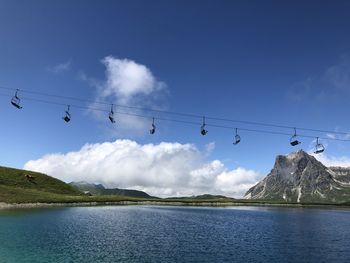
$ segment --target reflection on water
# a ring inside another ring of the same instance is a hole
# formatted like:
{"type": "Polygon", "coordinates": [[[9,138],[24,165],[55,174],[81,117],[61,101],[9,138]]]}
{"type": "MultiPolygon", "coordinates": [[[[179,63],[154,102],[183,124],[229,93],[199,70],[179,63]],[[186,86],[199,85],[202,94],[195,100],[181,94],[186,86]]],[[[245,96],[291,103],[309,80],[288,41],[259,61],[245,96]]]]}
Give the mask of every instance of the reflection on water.
{"type": "Polygon", "coordinates": [[[350,210],[336,210],[289,208],[247,207],[219,208],[166,207],[146,206],[111,206],[107,207],[53,208],[47,209],[0,211],[0,262],[336,262],[350,262],[350,210]]]}

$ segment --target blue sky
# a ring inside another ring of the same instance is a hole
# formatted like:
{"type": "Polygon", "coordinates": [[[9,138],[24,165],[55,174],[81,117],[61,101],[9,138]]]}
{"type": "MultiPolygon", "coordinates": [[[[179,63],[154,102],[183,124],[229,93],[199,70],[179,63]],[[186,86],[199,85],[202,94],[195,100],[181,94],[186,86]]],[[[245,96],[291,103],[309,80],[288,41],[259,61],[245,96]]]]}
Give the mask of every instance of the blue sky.
{"type": "MultiPolygon", "coordinates": [[[[153,85],[164,87],[149,94],[144,93],[129,103],[133,106],[146,106],[203,115],[321,129],[350,131],[350,125],[347,119],[350,78],[350,16],[350,1],[102,1],[0,1],[0,86],[71,96],[92,100],[110,98],[102,95],[100,88],[106,88],[108,77],[105,59],[109,57],[117,61],[126,61],[146,68],[154,79],[153,85]]],[[[244,167],[263,175],[270,170],[277,154],[284,154],[297,149],[311,150],[311,139],[304,139],[300,147],[292,148],[288,145],[289,137],[241,132],[242,142],[236,146],[232,146],[233,131],[211,128],[205,137],[199,135],[199,127],[166,122],[157,123],[158,130],[155,136],[150,136],[147,130],[133,132],[133,127],[119,127],[122,123],[128,125],[125,120],[114,128],[100,116],[83,110],[72,109],[73,119],[68,125],[60,119],[65,107],[24,101],[24,107],[20,112],[9,105],[7,97],[0,97],[0,112],[2,119],[0,150],[1,165],[21,168],[30,160],[36,160],[47,154],[79,151],[84,144],[110,142],[120,139],[129,139],[141,145],[152,143],[156,145],[162,142],[193,144],[207,161],[220,160],[228,170],[244,167]],[[216,143],[209,154],[206,149],[210,143],[216,143]]],[[[327,160],[347,160],[350,143],[327,141],[327,160]]],[[[112,100],[121,101],[113,92],[112,100]]],[[[12,93],[2,89],[0,93],[12,93]]]]}

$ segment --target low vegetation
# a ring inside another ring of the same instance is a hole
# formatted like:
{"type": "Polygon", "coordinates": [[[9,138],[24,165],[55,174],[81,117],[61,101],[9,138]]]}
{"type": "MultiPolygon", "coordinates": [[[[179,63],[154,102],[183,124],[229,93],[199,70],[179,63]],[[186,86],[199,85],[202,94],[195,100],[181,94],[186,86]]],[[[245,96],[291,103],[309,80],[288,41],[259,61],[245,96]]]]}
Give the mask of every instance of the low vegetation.
{"type": "Polygon", "coordinates": [[[87,196],[75,188],[57,179],[44,174],[24,170],[2,167],[0,167],[0,202],[9,203],[48,203],[95,202],[100,202],[121,201],[128,200],[132,201],[137,200],[144,200],[140,198],[135,198],[118,195],[112,195],[106,196],[102,195],[98,196],[87,196]]]}

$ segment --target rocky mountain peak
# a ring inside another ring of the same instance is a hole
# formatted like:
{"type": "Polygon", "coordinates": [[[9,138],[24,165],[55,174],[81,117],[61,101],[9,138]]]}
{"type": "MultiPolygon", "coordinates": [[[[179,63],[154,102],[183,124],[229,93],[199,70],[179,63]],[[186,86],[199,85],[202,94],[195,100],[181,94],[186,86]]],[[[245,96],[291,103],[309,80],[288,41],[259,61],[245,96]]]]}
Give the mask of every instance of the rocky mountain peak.
{"type": "Polygon", "coordinates": [[[283,155],[278,155],[276,158],[275,165],[289,165],[294,163],[303,162],[312,162],[322,164],[315,159],[315,158],[304,151],[302,150],[300,150],[296,152],[293,152],[285,156],[283,155]]]}
{"type": "Polygon", "coordinates": [[[340,189],[345,189],[350,196],[350,188],[347,183],[350,181],[350,173],[342,172],[342,177],[338,176],[339,172],[336,172],[325,166],[314,157],[302,150],[291,153],[287,155],[277,155],[274,166],[270,173],[261,181],[247,191],[245,198],[252,199],[271,199],[292,202],[316,202],[329,201],[333,202],[339,194],[340,189]]]}
{"type": "Polygon", "coordinates": [[[326,169],[326,167],[312,156],[308,154],[302,150],[291,153],[285,156],[283,155],[277,155],[275,163],[273,168],[270,173],[284,180],[291,181],[296,181],[300,180],[304,173],[308,169],[313,169],[315,170],[326,169]]]}

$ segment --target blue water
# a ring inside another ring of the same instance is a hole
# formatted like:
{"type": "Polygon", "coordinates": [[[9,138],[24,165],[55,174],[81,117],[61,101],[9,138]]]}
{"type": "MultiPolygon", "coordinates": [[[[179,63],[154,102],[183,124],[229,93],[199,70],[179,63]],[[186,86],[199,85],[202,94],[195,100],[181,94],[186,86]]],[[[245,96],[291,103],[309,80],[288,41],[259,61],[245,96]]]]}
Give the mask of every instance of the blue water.
{"type": "Polygon", "coordinates": [[[318,209],[243,207],[227,208],[158,207],[154,206],[110,206],[103,207],[59,208],[47,209],[0,211],[0,262],[153,262],[350,262],[350,210],[332,210],[318,209]]]}

